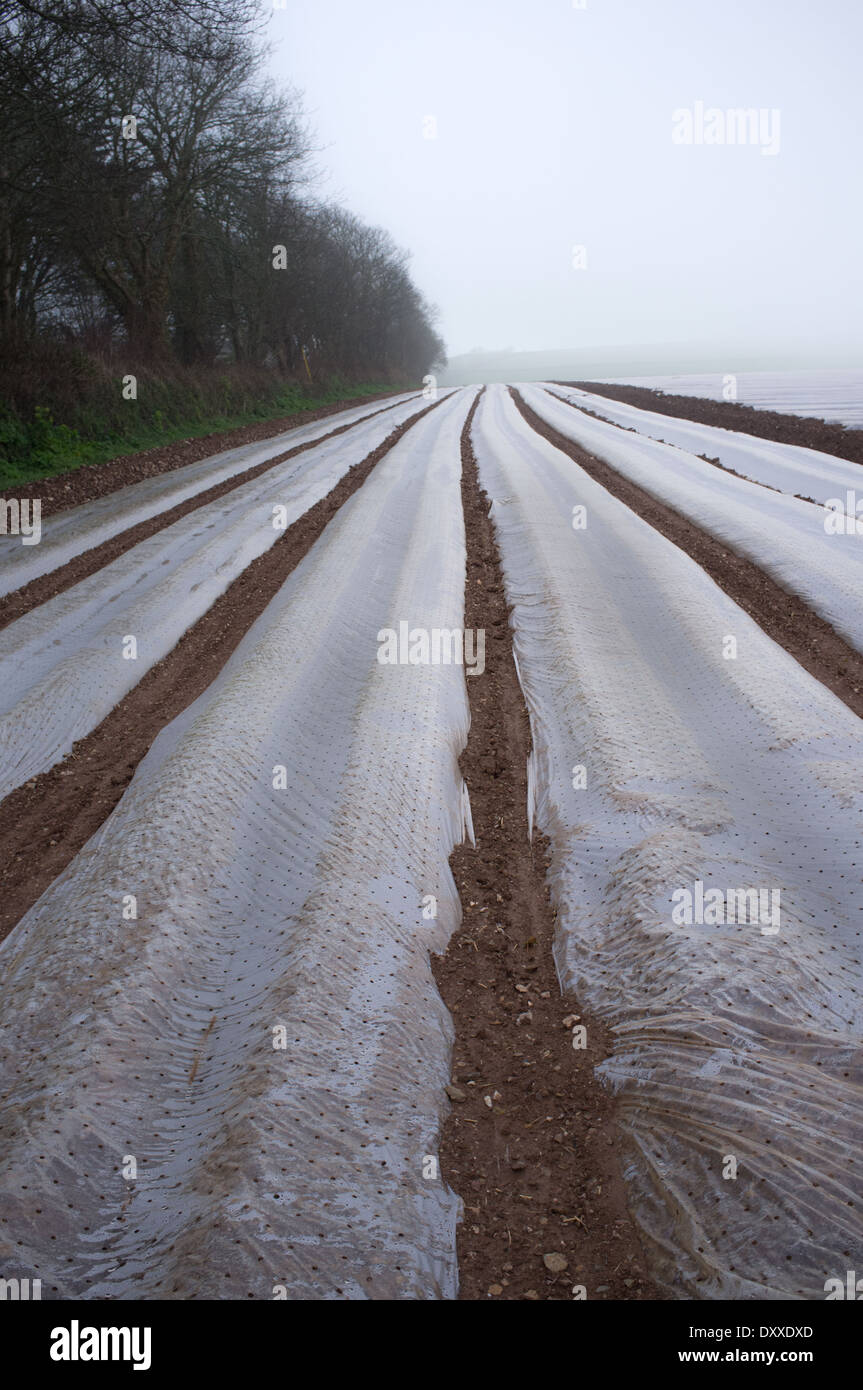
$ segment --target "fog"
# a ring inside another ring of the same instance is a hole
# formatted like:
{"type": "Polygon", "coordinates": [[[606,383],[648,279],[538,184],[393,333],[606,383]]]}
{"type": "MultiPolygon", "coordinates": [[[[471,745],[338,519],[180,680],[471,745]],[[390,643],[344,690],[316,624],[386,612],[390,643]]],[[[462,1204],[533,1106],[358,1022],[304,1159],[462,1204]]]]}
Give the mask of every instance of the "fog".
{"type": "Polygon", "coordinates": [[[387,229],[412,253],[412,275],[438,309],[455,379],[862,365],[860,238],[863,8],[852,0],[728,0],[720,6],[697,0],[587,0],[583,8],[569,0],[441,0],[432,7],[395,0],[289,0],[267,22],[274,76],[300,89],[318,149],[319,190],[387,229]],[[458,357],[480,347],[484,355],[459,364],[458,357]]]}

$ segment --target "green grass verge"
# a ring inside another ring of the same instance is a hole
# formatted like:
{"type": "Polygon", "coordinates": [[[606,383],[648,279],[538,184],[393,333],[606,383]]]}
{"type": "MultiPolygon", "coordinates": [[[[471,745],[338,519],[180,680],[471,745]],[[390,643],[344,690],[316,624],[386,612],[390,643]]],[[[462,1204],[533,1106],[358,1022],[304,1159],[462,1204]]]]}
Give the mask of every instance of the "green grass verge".
{"type": "Polygon", "coordinates": [[[210,411],[205,400],[192,401],[188,415],[172,391],[168,411],[150,410],[146,415],[133,409],[139,403],[130,401],[129,421],[123,428],[106,429],[95,412],[76,428],[55,421],[49,408],[37,405],[29,422],[0,401],[0,491],[10,488],[183,439],[194,438],[300,412],[310,411],[326,405],[385,392],[412,389],[411,385],[382,382],[356,383],[333,378],[329,383],[306,387],[288,382],[258,401],[249,401],[242,410],[210,411]]]}

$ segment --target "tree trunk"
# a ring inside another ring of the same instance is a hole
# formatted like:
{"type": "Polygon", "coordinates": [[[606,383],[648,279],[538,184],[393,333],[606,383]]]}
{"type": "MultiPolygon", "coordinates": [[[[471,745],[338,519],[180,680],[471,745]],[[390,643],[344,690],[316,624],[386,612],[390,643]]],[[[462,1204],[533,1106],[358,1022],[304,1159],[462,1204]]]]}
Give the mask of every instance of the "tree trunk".
{"type": "Polygon", "coordinates": [[[170,347],[167,330],[165,304],[160,297],[152,297],[141,303],[134,303],[128,306],[123,315],[130,348],[134,355],[146,361],[160,360],[170,356],[170,347]]]}

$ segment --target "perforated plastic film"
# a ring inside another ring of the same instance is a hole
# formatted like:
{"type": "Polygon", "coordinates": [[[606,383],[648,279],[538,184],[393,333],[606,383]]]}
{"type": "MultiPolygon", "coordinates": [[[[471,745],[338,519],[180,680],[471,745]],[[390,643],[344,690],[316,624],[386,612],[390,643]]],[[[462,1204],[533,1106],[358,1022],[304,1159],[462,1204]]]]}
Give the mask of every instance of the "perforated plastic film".
{"type": "Polygon", "coordinates": [[[823,1299],[826,1280],[852,1268],[861,1242],[861,928],[860,875],[863,858],[863,736],[855,716],[776,645],[686,556],[529,428],[501,388],[491,387],[481,402],[473,427],[474,444],[501,545],[518,665],[531,716],[537,823],[553,840],[552,891],[559,912],[558,963],[564,982],[612,1027],[613,1049],[601,1072],[620,1098],[620,1120],[631,1142],[626,1169],[632,1208],[648,1239],[654,1270],[680,1296],[823,1299]],[[769,936],[751,921],[688,925],[674,921],[675,891],[704,888],[779,890],[780,931],[769,936]],[[587,525],[573,529],[573,506],[586,506],[587,525]],[[738,640],[735,659],[723,656],[728,635],[738,640]]]}
{"type": "Polygon", "coordinates": [[[459,393],[412,429],[339,513],[241,644],[213,686],[159,737],[111,818],[13,932],[0,952],[0,1034],[9,1086],[0,1111],[0,1254],[3,1268],[43,1279],[43,1296],[108,1297],[378,1297],[454,1296],[456,1198],[430,1170],[448,1073],[450,1026],[428,968],[428,949],[445,944],[459,909],[446,857],[463,833],[467,806],[456,758],[466,738],[468,715],[463,668],[455,665],[380,665],[377,632],[400,621],[457,628],[462,624],[465,553],[459,489],[459,436],[472,393],[459,393]],[[121,916],[129,894],[136,896],[136,920],[121,916]],[[436,899],[436,917],[422,915],[429,894],[436,899]],[[123,1176],[134,1157],[138,1177],[123,1176]]]}

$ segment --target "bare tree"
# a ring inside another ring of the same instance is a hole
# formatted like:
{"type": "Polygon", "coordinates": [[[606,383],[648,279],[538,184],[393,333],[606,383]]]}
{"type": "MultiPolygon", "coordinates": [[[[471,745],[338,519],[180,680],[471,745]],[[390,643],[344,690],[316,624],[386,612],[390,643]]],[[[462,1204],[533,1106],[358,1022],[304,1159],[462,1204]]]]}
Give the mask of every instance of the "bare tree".
{"type": "Polygon", "coordinates": [[[119,324],[136,357],[209,361],[225,356],[294,371],[307,368],[364,373],[419,373],[443,352],[430,313],[409,278],[406,256],[384,232],[335,207],[317,205],[302,196],[308,178],[310,145],[295,94],[277,92],[259,78],[262,54],[254,34],[259,10],[247,0],[0,0],[0,212],[0,334],[23,336],[43,327],[64,332],[112,333],[119,324]]]}

